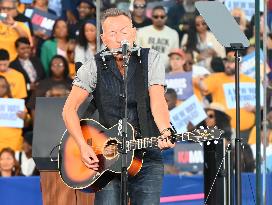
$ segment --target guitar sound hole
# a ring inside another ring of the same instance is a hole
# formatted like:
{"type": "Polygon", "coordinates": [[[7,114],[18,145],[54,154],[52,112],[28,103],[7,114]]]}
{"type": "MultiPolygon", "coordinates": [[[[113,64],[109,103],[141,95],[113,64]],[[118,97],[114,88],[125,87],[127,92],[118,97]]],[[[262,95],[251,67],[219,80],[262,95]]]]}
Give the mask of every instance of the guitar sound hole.
{"type": "Polygon", "coordinates": [[[103,150],[103,156],[107,159],[111,159],[115,158],[118,154],[118,141],[114,139],[109,140],[107,141],[103,150]]]}

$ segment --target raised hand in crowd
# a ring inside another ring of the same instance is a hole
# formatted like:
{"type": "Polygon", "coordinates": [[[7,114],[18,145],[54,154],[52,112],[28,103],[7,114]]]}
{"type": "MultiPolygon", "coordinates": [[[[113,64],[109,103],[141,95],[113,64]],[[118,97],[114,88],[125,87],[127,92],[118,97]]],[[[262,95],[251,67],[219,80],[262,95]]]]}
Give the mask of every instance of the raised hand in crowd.
{"type": "Polygon", "coordinates": [[[15,22],[15,21],[11,15],[7,14],[6,18],[5,18],[1,21],[7,25],[14,26],[15,22]]]}
{"type": "Polygon", "coordinates": [[[43,39],[44,40],[48,39],[49,37],[50,36],[46,35],[45,31],[41,30],[38,30],[34,32],[35,35],[43,39]]]}
{"type": "Polygon", "coordinates": [[[27,111],[25,110],[23,111],[21,111],[17,112],[17,115],[20,119],[25,120],[27,117],[27,111]]]}
{"type": "Polygon", "coordinates": [[[17,33],[18,33],[20,37],[28,37],[28,35],[26,31],[19,25],[18,24],[11,15],[7,14],[6,18],[4,18],[4,19],[0,21],[1,22],[6,25],[10,27],[11,28],[15,29],[17,33]]]}
{"type": "Polygon", "coordinates": [[[24,121],[24,126],[27,127],[29,126],[31,122],[31,118],[29,114],[28,113],[27,109],[26,109],[22,111],[20,111],[16,113],[18,117],[24,121]]]}
{"type": "Polygon", "coordinates": [[[66,12],[67,20],[68,24],[76,24],[77,23],[77,19],[73,13],[72,11],[68,10],[66,12]]]}
{"type": "Polygon", "coordinates": [[[244,109],[249,112],[254,112],[255,114],[256,110],[256,107],[248,103],[244,106],[244,109]]]}

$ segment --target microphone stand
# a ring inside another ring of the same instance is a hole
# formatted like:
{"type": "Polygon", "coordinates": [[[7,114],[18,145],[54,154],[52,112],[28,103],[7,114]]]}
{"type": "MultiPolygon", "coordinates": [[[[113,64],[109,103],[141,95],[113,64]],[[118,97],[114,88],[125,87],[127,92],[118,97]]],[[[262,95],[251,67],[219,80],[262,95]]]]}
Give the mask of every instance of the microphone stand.
{"type": "Polygon", "coordinates": [[[126,144],[127,140],[127,120],[128,122],[127,115],[128,110],[127,107],[127,87],[128,81],[127,77],[128,61],[129,60],[127,52],[123,52],[123,59],[124,65],[123,63],[124,71],[124,77],[123,75],[124,84],[122,96],[123,98],[125,103],[124,114],[122,121],[122,139],[121,158],[121,205],[127,205],[128,203],[128,190],[127,192],[128,185],[127,187],[128,180],[127,161],[127,148],[126,144]]]}
{"type": "Polygon", "coordinates": [[[240,43],[230,43],[231,47],[235,52],[235,86],[236,106],[236,128],[235,149],[235,197],[236,205],[241,205],[242,203],[242,196],[241,177],[241,142],[242,140],[240,136],[240,80],[239,61],[240,63],[239,54],[239,50],[243,50],[243,45],[240,43]]]}

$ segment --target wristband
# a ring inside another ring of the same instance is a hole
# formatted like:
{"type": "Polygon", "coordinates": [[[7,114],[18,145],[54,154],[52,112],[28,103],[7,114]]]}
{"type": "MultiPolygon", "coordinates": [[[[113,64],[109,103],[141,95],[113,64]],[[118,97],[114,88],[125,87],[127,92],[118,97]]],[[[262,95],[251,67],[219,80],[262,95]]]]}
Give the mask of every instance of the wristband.
{"type": "Polygon", "coordinates": [[[171,133],[172,128],[168,127],[170,128],[167,128],[163,129],[160,133],[162,136],[166,131],[170,131],[171,133]]]}
{"type": "Polygon", "coordinates": [[[160,134],[162,135],[167,131],[168,131],[172,134],[170,135],[175,135],[177,133],[175,128],[172,124],[171,122],[171,127],[166,128],[161,131],[160,134]]]}

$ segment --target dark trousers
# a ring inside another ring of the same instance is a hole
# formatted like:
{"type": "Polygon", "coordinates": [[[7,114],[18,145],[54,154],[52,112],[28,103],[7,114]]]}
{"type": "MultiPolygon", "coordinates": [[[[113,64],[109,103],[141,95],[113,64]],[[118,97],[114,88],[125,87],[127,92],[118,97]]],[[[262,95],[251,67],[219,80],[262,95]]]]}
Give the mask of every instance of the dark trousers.
{"type": "MultiPolygon", "coordinates": [[[[163,174],[164,170],[162,160],[158,160],[144,159],[143,165],[140,171],[137,175],[133,177],[129,177],[128,184],[128,191],[130,199],[130,205],[160,205],[160,196],[162,184],[163,174]]],[[[95,198],[95,205],[120,205],[120,179],[115,179],[109,183],[102,191],[96,193],[95,198]]]]}

